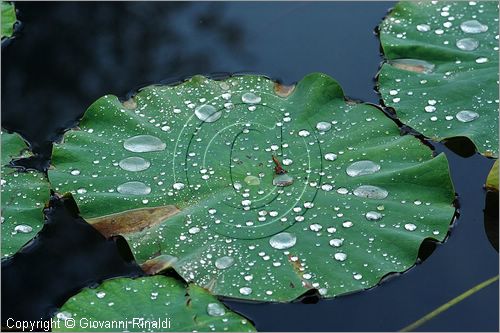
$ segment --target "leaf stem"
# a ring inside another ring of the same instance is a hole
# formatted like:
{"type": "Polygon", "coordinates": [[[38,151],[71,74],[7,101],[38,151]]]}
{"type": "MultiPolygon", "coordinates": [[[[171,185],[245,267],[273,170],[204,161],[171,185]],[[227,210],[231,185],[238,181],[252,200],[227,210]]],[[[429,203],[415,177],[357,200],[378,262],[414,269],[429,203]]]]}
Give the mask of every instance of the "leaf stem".
{"type": "Polygon", "coordinates": [[[400,330],[402,332],[409,332],[414,330],[418,327],[455,305],[470,296],[491,284],[499,280],[499,274],[475,286],[434,310],[418,320],[400,330]]]}

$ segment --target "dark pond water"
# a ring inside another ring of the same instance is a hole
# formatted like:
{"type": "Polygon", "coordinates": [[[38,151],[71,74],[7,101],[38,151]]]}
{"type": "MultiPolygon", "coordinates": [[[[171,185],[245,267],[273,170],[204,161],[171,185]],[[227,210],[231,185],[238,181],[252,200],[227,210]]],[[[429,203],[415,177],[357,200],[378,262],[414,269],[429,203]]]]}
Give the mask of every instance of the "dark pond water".
{"type": "MultiPolygon", "coordinates": [[[[373,80],[381,60],[378,41],[373,31],[394,2],[332,2],[328,3],[298,2],[203,2],[51,3],[17,3],[22,27],[14,41],[2,49],[2,128],[20,132],[42,156],[33,164],[41,166],[50,155],[50,142],[71,126],[92,102],[104,94],[123,96],[141,86],[162,81],[171,82],[196,74],[259,72],[287,83],[298,81],[307,73],[318,71],[329,74],[340,82],[347,96],[369,102],[378,103],[373,80]]],[[[400,329],[477,284],[498,274],[498,254],[487,237],[498,245],[498,214],[489,214],[484,219],[485,193],[482,187],[492,161],[477,154],[464,158],[440,144],[436,144],[436,151],[447,153],[460,206],[459,215],[445,244],[423,246],[421,253],[424,262],[368,291],[318,302],[312,297],[292,304],[260,304],[226,301],[228,306],[250,318],[260,331],[391,331],[400,329]]],[[[140,274],[127,246],[121,238],[106,240],[78,217],[70,199],[53,199],[44,229],[33,243],[10,260],[2,262],[2,321],[11,316],[21,319],[46,318],[69,297],[82,288],[113,276],[132,276],[140,274]]],[[[498,331],[498,283],[494,283],[420,327],[425,331],[498,331]]],[[[498,209],[498,195],[488,202],[495,213],[498,209]]],[[[465,147],[463,142],[451,146],[465,147]]]]}

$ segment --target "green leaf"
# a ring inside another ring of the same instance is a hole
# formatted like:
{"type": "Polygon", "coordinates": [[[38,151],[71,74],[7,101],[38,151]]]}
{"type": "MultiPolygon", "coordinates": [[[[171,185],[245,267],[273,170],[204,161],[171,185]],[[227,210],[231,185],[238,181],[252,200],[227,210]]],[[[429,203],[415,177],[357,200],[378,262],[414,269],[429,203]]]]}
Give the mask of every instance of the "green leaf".
{"type": "Polygon", "coordinates": [[[499,166],[498,159],[497,159],[494,164],[488,175],[486,183],[486,188],[490,190],[497,191],[498,193],[499,187],[499,166]]]}
{"type": "Polygon", "coordinates": [[[16,16],[14,4],[8,2],[2,1],[1,2],[2,11],[1,16],[1,37],[2,39],[6,37],[12,37],[12,36],[14,32],[14,25],[16,21],[16,16]]]}
{"type": "Polygon", "coordinates": [[[102,97],[90,106],[81,122],[80,129],[68,132],[62,145],[55,145],[49,178],[57,191],[74,191],[83,216],[105,235],[121,234],[127,239],[136,258],[147,272],[152,274],[171,266],[185,279],[196,283],[219,295],[255,300],[289,301],[314,288],[329,297],[374,286],[387,273],[404,271],[415,263],[419,247],[425,238],[444,239],[454,212],[454,194],[446,158],[443,154],[432,159],[432,151],[413,136],[401,136],[398,127],[377,108],[344,100],[343,92],[337,82],[323,74],[310,74],[294,87],[283,87],[261,76],[243,76],[217,81],[197,76],[178,86],[152,86],[142,89],[134,98],[122,104],[115,96],[102,97]],[[287,173],[276,174],[273,155],[287,173]],[[276,182],[289,183],[291,177],[294,183],[286,187],[274,186],[276,182]]]}
{"type": "Polygon", "coordinates": [[[378,79],[379,90],[386,105],[394,108],[400,120],[428,137],[437,140],[457,136],[466,136],[474,142],[479,151],[485,154],[498,156],[498,35],[498,1],[418,2],[403,1],[398,3],[380,26],[380,38],[386,60],[381,69],[378,79]]]}
{"type": "Polygon", "coordinates": [[[87,288],[67,301],[56,315],[54,320],[61,319],[59,327],[53,327],[53,331],[146,331],[161,332],[214,331],[218,332],[227,331],[248,332],[256,330],[251,323],[246,319],[228,309],[212,295],[204,289],[194,285],[187,286],[172,277],[158,276],[134,279],[124,278],[108,280],[95,289],[87,288]]]}
{"type": "Polygon", "coordinates": [[[25,142],[16,134],[10,134],[3,132],[1,134],[1,144],[2,152],[1,160],[2,164],[1,189],[1,207],[2,222],[1,227],[2,235],[1,237],[2,241],[1,245],[2,257],[7,257],[13,254],[32,238],[43,227],[43,215],[42,211],[44,204],[49,198],[49,183],[43,174],[34,171],[24,172],[20,172],[8,166],[8,162],[13,158],[27,156],[21,152],[28,151],[25,142]]]}

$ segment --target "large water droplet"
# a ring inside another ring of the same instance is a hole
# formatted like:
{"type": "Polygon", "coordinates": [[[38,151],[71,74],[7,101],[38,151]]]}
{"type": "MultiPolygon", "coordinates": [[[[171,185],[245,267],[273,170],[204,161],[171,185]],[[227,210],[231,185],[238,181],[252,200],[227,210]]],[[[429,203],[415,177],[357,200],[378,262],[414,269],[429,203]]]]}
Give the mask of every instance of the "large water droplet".
{"type": "Polygon", "coordinates": [[[382,219],[383,215],[381,213],[374,211],[370,211],[365,214],[366,219],[370,221],[377,221],[381,219],[382,219]]]}
{"type": "Polygon", "coordinates": [[[145,184],[141,182],[135,181],[130,181],[132,182],[127,182],[118,186],[117,191],[122,194],[133,195],[145,195],[150,193],[151,192],[151,188],[145,184]]]}
{"type": "Polygon", "coordinates": [[[341,252],[338,252],[334,254],[334,258],[338,261],[345,261],[347,257],[347,255],[346,254],[341,252]]]}
{"type": "Polygon", "coordinates": [[[125,149],[134,152],[144,152],[161,151],[166,148],[166,144],[156,137],[149,135],[139,135],[126,139],[123,144],[125,149]]]}
{"type": "Polygon", "coordinates": [[[368,185],[361,185],[353,191],[354,195],[361,197],[373,199],[383,199],[387,197],[388,195],[388,191],[382,188],[376,186],[368,185]]]}
{"type": "Polygon", "coordinates": [[[406,225],[404,226],[406,230],[411,231],[417,230],[415,229],[417,228],[415,224],[409,223],[408,224],[404,224],[406,225]]]}
{"type": "Polygon", "coordinates": [[[458,48],[461,50],[468,51],[472,51],[478,48],[479,44],[480,43],[476,40],[472,38],[465,38],[458,40],[456,43],[457,48],[458,48]]]}
{"type": "Polygon", "coordinates": [[[323,132],[329,131],[331,128],[331,123],[327,122],[318,122],[316,126],[317,130],[323,132]]]}
{"type": "Polygon", "coordinates": [[[343,240],[341,239],[331,239],[329,242],[330,245],[334,247],[339,247],[343,244],[343,240]]]}
{"type": "Polygon", "coordinates": [[[310,134],[310,132],[306,130],[302,130],[298,132],[298,135],[302,137],[308,137],[310,134]]]}
{"type": "Polygon", "coordinates": [[[76,175],[74,176],[79,175],[80,175],[80,171],[76,169],[72,170],[71,170],[70,174],[72,175],[76,175]]]}
{"type": "Polygon", "coordinates": [[[479,64],[485,63],[488,62],[488,58],[484,57],[480,57],[476,59],[475,62],[479,64]]]}
{"type": "Polygon", "coordinates": [[[251,176],[246,176],[244,179],[245,182],[249,185],[255,186],[260,184],[260,179],[258,177],[249,175],[251,176]]]}
{"type": "Polygon", "coordinates": [[[207,123],[211,123],[216,121],[222,116],[222,112],[217,110],[214,106],[210,105],[202,105],[195,110],[195,114],[198,119],[202,121],[207,123]]]}
{"type": "Polygon", "coordinates": [[[225,314],[225,310],[224,307],[217,303],[209,303],[207,306],[207,313],[211,316],[222,316],[225,314]]]}
{"type": "Polygon", "coordinates": [[[460,27],[463,32],[468,33],[475,34],[485,32],[488,30],[488,26],[481,24],[479,21],[475,20],[469,20],[461,23],[460,27]]]}
{"type": "Polygon", "coordinates": [[[234,264],[234,260],[232,257],[228,256],[224,256],[219,258],[215,261],[215,264],[216,268],[221,269],[226,269],[230,267],[234,264]]]}
{"type": "Polygon", "coordinates": [[[463,111],[461,111],[456,114],[456,119],[462,122],[467,123],[465,122],[470,122],[478,118],[479,118],[479,114],[473,111],[465,110],[463,111]]]}
{"type": "Polygon", "coordinates": [[[389,61],[389,64],[397,68],[409,71],[420,73],[429,74],[433,72],[435,65],[423,60],[415,59],[395,59],[389,61]]]}
{"type": "Polygon", "coordinates": [[[250,295],[252,293],[252,289],[249,287],[243,287],[239,289],[239,292],[243,295],[250,295]]]}
{"type": "Polygon", "coordinates": [[[105,297],[106,293],[104,291],[100,291],[96,293],[96,296],[101,299],[105,297]]]}
{"type": "Polygon", "coordinates": [[[354,177],[358,176],[371,174],[375,173],[379,171],[381,167],[379,165],[372,161],[368,160],[362,160],[353,163],[346,168],[346,172],[349,176],[354,177]]]}
{"type": "Polygon", "coordinates": [[[333,153],[326,153],[324,157],[325,159],[329,161],[333,161],[337,159],[337,155],[333,153]]]}
{"type": "Polygon", "coordinates": [[[417,30],[421,32],[426,32],[430,31],[431,27],[427,24],[420,24],[416,26],[417,30]]]}
{"type": "Polygon", "coordinates": [[[150,162],[140,157],[127,157],[119,162],[119,165],[123,170],[135,172],[142,171],[148,169],[150,166],[150,162]]]}
{"type": "Polygon", "coordinates": [[[286,174],[275,175],[273,179],[273,185],[281,187],[289,186],[289,185],[293,184],[293,177],[292,177],[285,173],[286,174]]]}
{"type": "Polygon", "coordinates": [[[33,228],[31,226],[27,225],[24,225],[20,224],[22,225],[18,225],[13,229],[17,232],[24,233],[28,233],[32,232],[33,228]]]}
{"type": "Polygon", "coordinates": [[[261,102],[261,97],[256,95],[256,94],[249,92],[244,94],[243,94],[241,98],[243,103],[252,104],[256,104],[261,102]]]}
{"type": "Polygon", "coordinates": [[[185,186],[185,184],[180,182],[177,182],[173,184],[172,187],[173,189],[178,190],[182,190],[185,186]]]}
{"type": "Polygon", "coordinates": [[[282,250],[283,249],[287,249],[292,247],[296,244],[296,240],[297,240],[296,236],[291,234],[287,232],[282,232],[271,237],[269,241],[270,244],[273,248],[282,250]]]}

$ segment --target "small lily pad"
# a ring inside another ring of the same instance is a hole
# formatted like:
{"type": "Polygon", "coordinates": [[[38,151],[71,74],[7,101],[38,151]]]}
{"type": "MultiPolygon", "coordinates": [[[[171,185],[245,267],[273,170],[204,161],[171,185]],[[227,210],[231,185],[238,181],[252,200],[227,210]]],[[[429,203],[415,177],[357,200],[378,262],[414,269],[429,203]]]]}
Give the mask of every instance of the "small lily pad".
{"type": "Polygon", "coordinates": [[[105,235],[122,234],[128,241],[137,260],[149,272],[158,272],[163,267],[172,267],[187,281],[192,281],[218,295],[254,300],[291,301],[310,289],[317,289],[325,298],[374,286],[388,273],[405,271],[415,263],[419,247],[425,238],[444,240],[454,213],[454,194],[445,154],[432,157],[432,151],[413,136],[400,136],[399,128],[378,109],[370,105],[347,102],[338,83],[325,74],[310,74],[285,94],[277,84],[262,76],[242,76],[216,81],[197,76],[177,86],[151,86],[143,89],[132,99],[122,104],[115,96],[104,96],[89,107],[78,129],[66,133],[63,143],[55,146],[49,178],[58,192],[72,191],[84,217],[105,235]],[[132,156],[144,159],[138,171],[122,167],[132,156]]]}
{"type": "Polygon", "coordinates": [[[49,184],[45,176],[41,173],[33,171],[22,172],[8,166],[9,161],[13,158],[25,156],[22,152],[27,151],[27,147],[24,141],[16,134],[10,134],[1,132],[2,163],[1,190],[1,219],[2,241],[1,245],[2,257],[7,257],[12,255],[31,239],[33,238],[43,225],[43,215],[42,211],[45,203],[49,199],[50,189],[49,184]]]}
{"type": "Polygon", "coordinates": [[[380,38],[385,60],[378,77],[379,90],[385,104],[394,108],[400,120],[430,138],[437,140],[457,136],[465,136],[471,139],[482,154],[498,156],[498,117],[499,113],[498,58],[498,1],[462,1],[458,2],[436,1],[402,1],[397,4],[380,26],[380,38]]]}
{"type": "Polygon", "coordinates": [[[106,281],[95,289],[87,288],[68,300],[55,316],[54,320],[59,320],[60,326],[52,328],[53,332],[82,331],[103,331],[174,332],[209,331],[250,332],[255,331],[253,325],[245,318],[229,310],[211,294],[202,288],[192,284],[186,285],[171,277],[155,276],[135,279],[125,278],[119,278],[106,281]]]}

